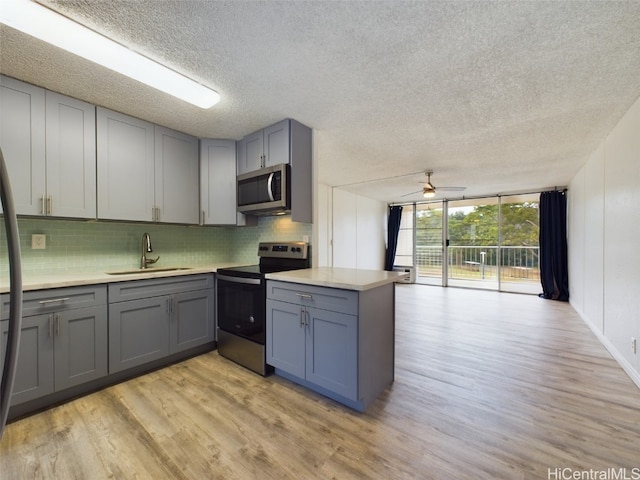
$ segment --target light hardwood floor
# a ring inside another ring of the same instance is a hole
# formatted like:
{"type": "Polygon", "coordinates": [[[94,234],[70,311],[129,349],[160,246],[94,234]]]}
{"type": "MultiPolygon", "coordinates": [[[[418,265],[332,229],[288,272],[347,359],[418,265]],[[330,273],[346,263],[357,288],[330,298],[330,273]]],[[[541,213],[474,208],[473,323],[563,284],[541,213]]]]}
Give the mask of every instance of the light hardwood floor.
{"type": "Polygon", "coordinates": [[[537,479],[560,478],[557,468],[568,468],[565,472],[627,468],[628,476],[640,465],[640,392],[568,304],[542,300],[533,296],[401,284],[397,289],[396,380],[363,415],[276,377],[261,378],[212,352],[104,390],[8,425],[0,444],[0,477],[4,480],[40,478],[51,479],[340,479],[537,479]]]}

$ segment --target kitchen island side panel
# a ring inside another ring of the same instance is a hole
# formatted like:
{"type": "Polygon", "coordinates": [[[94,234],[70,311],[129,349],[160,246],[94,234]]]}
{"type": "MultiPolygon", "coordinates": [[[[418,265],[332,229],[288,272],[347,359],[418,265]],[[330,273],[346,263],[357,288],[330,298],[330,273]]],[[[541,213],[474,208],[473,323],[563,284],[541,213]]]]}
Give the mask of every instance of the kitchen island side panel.
{"type": "Polygon", "coordinates": [[[359,304],[359,354],[358,359],[360,376],[359,381],[359,397],[366,407],[387,387],[394,381],[395,359],[395,283],[389,283],[360,293],[359,304]]]}

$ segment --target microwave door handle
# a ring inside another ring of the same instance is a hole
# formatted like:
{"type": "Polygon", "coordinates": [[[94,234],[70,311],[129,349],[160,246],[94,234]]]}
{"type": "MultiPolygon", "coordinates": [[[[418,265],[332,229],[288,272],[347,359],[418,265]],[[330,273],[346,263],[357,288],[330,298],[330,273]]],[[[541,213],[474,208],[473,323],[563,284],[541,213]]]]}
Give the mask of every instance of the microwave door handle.
{"type": "Polygon", "coordinates": [[[267,186],[267,190],[270,201],[272,202],[274,201],[274,197],[272,189],[273,180],[275,172],[271,172],[268,178],[267,186]]]}

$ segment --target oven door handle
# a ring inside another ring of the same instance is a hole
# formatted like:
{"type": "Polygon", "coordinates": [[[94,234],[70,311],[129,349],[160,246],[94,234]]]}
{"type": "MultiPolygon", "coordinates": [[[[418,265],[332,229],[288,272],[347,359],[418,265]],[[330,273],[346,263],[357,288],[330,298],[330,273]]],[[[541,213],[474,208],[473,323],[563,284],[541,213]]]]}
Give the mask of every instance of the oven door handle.
{"type": "Polygon", "coordinates": [[[217,275],[218,280],[221,280],[233,283],[237,283],[257,285],[261,285],[261,279],[255,278],[234,277],[226,275],[218,274],[217,275]]]}

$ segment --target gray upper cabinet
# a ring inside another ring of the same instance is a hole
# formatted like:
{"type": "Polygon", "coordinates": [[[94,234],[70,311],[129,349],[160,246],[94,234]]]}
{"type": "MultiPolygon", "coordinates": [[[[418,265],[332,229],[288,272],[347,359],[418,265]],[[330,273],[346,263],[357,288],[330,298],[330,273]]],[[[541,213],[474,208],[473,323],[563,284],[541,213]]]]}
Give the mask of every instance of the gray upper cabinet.
{"type": "Polygon", "coordinates": [[[193,224],[199,224],[198,191],[198,142],[196,138],[119,113],[97,107],[97,143],[98,217],[104,219],[193,224]]]}
{"type": "Polygon", "coordinates": [[[47,196],[46,205],[47,214],[62,217],[87,218],[96,218],[96,150],[95,107],[87,103],[52,92],[46,91],[46,192],[47,196]]]}
{"type": "Polygon", "coordinates": [[[155,126],[155,198],[156,216],[155,221],[171,223],[194,224],[199,224],[199,176],[198,143],[197,138],[159,126],[155,126]]]}
{"type": "Polygon", "coordinates": [[[155,186],[154,165],[154,131],[153,124],[102,108],[97,107],[97,180],[98,218],[103,219],[140,221],[152,221],[154,213],[154,190],[155,186]]]}
{"type": "Polygon", "coordinates": [[[236,167],[236,142],[233,140],[201,139],[200,150],[200,202],[202,213],[202,225],[236,225],[241,226],[258,223],[256,217],[248,217],[238,212],[236,205],[237,198],[236,167]]]}
{"type": "Polygon", "coordinates": [[[267,167],[283,163],[290,164],[290,124],[291,120],[287,119],[247,136],[240,141],[238,145],[238,163],[237,174],[239,175],[267,167]]]}
{"type": "Polygon", "coordinates": [[[260,169],[264,166],[263,155],[263,131],[261,130],[245,137],[238,142],[237,151],[237,174],[239,175],[260,169]]]}
{"type": "Polygon", "coordinates": [[[247,136],[238,142],[237,155],[237,174],[239,175],[278,164],[291,164],[291,220],[298,222],[312,223],[313,219],[312,208],[312,132],[310,128],[293,119],[286,119],[259,131],[247,136]]]}
{"type": "Polygon", "coordinates": [[[41,200],[45,192],[45,101],[43,89],[6,77],[0,77],[0,143],[6,163],[11,182],[17,214],[34,215],[42,215],[41,200]]]}
{"type": "Polygon", "coordinates": [[[6,77],[1,77],[0,98],[0,144],[7,162],[18,214],[27,215],[85,218],[96,218],[96,198],[95,109],[93,105],[6,77]]]}

